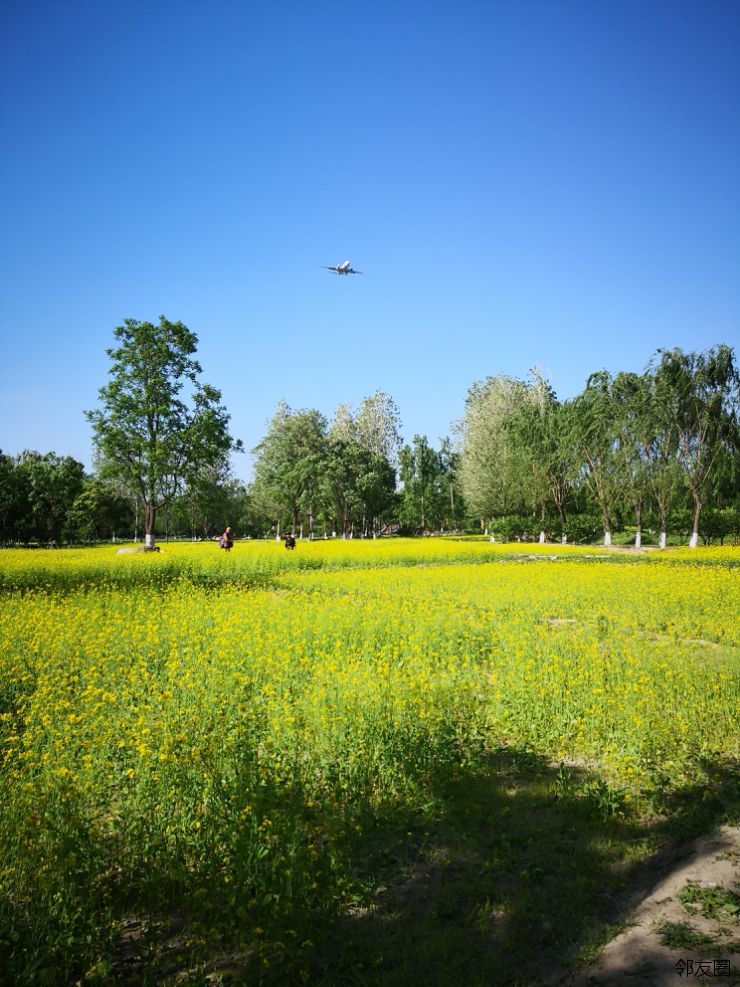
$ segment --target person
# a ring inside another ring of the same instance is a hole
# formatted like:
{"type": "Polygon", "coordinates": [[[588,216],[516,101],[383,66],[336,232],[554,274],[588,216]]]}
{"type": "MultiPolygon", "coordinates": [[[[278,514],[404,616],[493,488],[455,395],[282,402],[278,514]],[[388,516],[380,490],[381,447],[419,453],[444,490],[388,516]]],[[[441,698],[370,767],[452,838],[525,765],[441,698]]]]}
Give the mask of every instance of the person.
{"type": "Polygon", "coordinates": [[[285,538],[285,548],[291,550],[295,549],[296,545],[296,539],[292,533],[288,533],[284,536],[285,538]]]}
{"type": "Polygon", "coordinates": [[[232,529],[227,525],[222,535],[220,541],[220,547],[228,552],[233,546],[233,538],[232,529]]]}

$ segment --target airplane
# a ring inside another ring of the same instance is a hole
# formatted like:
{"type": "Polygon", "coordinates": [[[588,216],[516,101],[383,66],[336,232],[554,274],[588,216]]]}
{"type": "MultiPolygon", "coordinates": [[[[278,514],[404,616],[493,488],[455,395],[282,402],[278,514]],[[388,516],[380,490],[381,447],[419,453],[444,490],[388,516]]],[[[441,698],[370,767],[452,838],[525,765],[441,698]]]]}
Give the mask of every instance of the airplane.
{"type": "Polygon", "coordinates": [[[351,268],[349,260],[346,260],[342,263],[334,266],[320,265],[324,268],[330,270],[337,275],[360,274],[364,273],[351,268]]]}

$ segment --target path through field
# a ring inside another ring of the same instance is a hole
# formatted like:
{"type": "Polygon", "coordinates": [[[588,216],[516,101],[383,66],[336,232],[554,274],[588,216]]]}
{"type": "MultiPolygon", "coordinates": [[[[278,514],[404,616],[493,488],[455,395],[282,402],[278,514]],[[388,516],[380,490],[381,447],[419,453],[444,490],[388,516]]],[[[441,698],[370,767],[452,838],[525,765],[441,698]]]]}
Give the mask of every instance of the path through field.
{"type": "Polygon", "coordinates": [[[628,984],[646,987],[674,987],[682,982],[710,979],[727,987],[740,983],[740,828],[725,826],[709,836],[704,836],[678,851],[679,858],[669,867],[666,862],[656,868],[657,883],[639,902],[627,918],[625,930],[607,945],[597,960],[572,976],[554,978],[549,983],[577,987],[615,987],[628,984]]]}

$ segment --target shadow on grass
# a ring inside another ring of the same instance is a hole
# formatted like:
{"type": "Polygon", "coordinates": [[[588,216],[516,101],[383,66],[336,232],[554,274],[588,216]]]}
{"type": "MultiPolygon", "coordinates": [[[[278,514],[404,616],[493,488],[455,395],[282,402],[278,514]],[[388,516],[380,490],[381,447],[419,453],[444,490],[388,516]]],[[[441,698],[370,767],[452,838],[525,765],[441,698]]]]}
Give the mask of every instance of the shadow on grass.
{"type": "Polygon", "coordinates": [[[579,771],[550,766],[543,758],[508,749],[493,756],[484,771],[460,771],[436,784],[435,803],[426,813],[399,819],[388,813],[353,847],[355,876],[371,892],[332,924],[308,972],[308,983],[327,985],[464,985],[468,986],[556,984],[573,964],[590,959],[682,853],[674,841],[710,828],[727,814],[729,798],[737,800],[737,776],[718,765],[713,768],[718,785],[710,799],[702,787],[677,793],[674,816],[647,822],[630,821],[608,789],[579,771]]]}
{"type": "MultiPolygon", "coordinates": [[[[254,808],[258,818],[274,818],[274,841],[269,855],[256,861],[253,838],[229,840],[228,829],[216,829],[197,860],[178,861],[166,846],[150,847],[143,870],[141,861],[97,904],[87,899],[93,941],[68,950],[64,960],[36,941],[33,963],[20,978],[19,949],[12,947],[7,983],[27,982],[31,968],[57,978],[38,982],[98,984],[310,984],[319,987],[434,987],[557,984],[572,965],[590,960],[677,859],[675,845],[713,827],[739,804],[737,775],[719,763],[704,766],[715,787],[710,798],[703,784],[667,796],[667,814],[647,822],[630,816],[628,804],[600,780],[575,767],[555,766],[528,752],[506,748],[471,767],[452,766],[417,781],[415,808],[400,803],[372,809],[370,798],[317,805],[298,790],[264,790],[254,808]],[[107,911],[107,937],[100,917],[107,911]],[[95,973],[89,961],[101,956],[95,973]]],[[[99,877],[76,875],[78,897],[99,894],[99,877]]],[[[252,768],[248,757],[233,790],[240,791],[252,768]]],[[[98,860],[102,849],[90,846],[90,860],[98,860]]],[[[111,860],[107,872],[120,871],[120,861],[111,860]]]]}

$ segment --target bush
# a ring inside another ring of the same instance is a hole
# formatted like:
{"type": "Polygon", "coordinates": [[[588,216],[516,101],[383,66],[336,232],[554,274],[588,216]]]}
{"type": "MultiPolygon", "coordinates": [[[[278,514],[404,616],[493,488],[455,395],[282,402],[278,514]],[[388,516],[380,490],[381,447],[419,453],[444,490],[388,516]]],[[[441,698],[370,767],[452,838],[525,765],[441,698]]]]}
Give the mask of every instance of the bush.
{"type": "Polygon", "coordinates": [[[569,542],[574,543],[585,543],[592,542],[600,538],[603,534],[603,524],[600,518],[594,515],[582,514],[577,515],[572,515],[567,518],[564,530],[569,542]]]}

